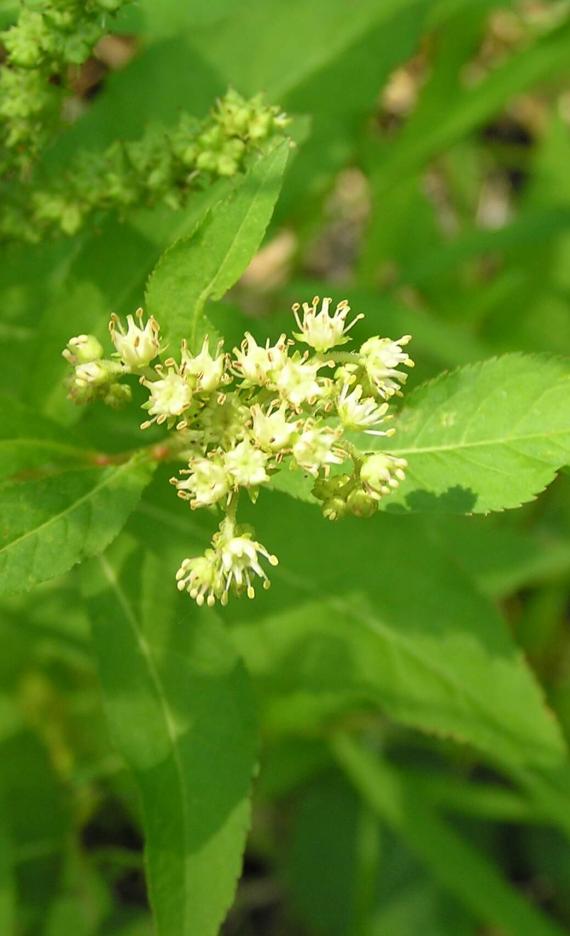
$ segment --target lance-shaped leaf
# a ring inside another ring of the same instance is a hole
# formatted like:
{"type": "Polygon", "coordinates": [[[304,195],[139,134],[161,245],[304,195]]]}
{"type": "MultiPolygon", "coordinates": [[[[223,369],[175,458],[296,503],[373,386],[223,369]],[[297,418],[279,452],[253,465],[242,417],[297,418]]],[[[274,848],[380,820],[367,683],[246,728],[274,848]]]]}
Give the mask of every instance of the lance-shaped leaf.
{"type": "Polygon", "coordinates": [[[384,504],[387,510],[398,504],[416,510],[444,509],[453,512],[485,512],[515,507],[532,499],[554,479],[557,469],[570,462],[570,369],[565,362],[542,356],[512,354],[460,369],[423,386],[409,399],[396,423],[397,432],[388,449],[408,460],[407,480],[384,504]]]}
{"type": "Polygon", "coordinates": [[[207,301],[221,298],[243,273],[259,246],[271,217],[280,190],[289,148],[288,141],[280,141],[269,146],[238,182],[229,197],[212,207],[190,236],[179,241],[163,254],[149,280],[146,293],[146,309],[157,318],[169,343],[169,351],[174,354],[181,338],[187,338],[194,348],[200,336],[200,319],[207,301]]]}
{"type": "Polygon", "coordinates": [[[71,470],[29,480],[8,482],[0,486],[0,592],[13,592],[27,589],[38,583],[64,573],[75,564],[104,550],[118,533],[139,499],[141,492],[152,476],[154,466],[145,456],[137,455],[125,463],[104,468],[88,468],[81,470],[71,470]]]}
{"type": "Polygon", "coordinates": [[[147,876],[158,936],[216,936],[233,897],[249,820],[249,791],[256,746],[255,718],[246,673],[222,626],[208,613],[202,613],[178,592],[162,560],[137,548],[125,537],[103,556],[84,567],[84,579],[105,706],[115,743],[133,772],[141,793],[145,836],[147,876]]]}

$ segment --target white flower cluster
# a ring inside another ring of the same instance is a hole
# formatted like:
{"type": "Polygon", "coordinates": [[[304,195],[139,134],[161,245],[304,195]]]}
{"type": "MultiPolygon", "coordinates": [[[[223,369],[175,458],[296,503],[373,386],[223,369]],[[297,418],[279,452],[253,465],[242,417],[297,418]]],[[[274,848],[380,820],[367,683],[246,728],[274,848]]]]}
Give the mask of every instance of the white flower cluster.
{"type": "Polygon", "coordinates": [[[142,310],[128,317],[126,329],[114,315],[109,326],[117,360],[103,360],[103,348],[94,336],[73,337],[63,353],[75,369],[69,384],[70,397],[80,403],[97,398],[114,405],[130,398],[130,388],[120,381],[128,374],[136,374],[149,395],[143,406],[149,415],[140,428],[165,424],[175,435],[172,453],[187,463],[171,481],[180,497],[193,509],[204,507],[220,509],[225,516],[204,555],[184,560],[177,575],[178,585],[200,604],[226,603],[230,593],[254,596],[254,576],[270,585],[259,560],[275,565],[278,560],[235,521],[237,502],[242,488],[254,501],[259,488],[287,465],[314,478],[313,492],[328,519],[336,519],[349,514],[365,518],[376,511],[380,499],[390,493],[404,477],[405,461],[385,452],[367,452],[355,447],[347,432],[389,436],[395,431],[386,427],[390,397],[400,393],[408,375],[400,368],[414,366],[405,349],[410,335],[396,340],[371,337],[355,352],[335,350],[350,340],[348,333],[362,316],[349,320],[350,307],[345,299],[331,311],[331,298],[292,306],[298,329],[293,340],[282,334],[275,343],[259,344],[249,332],[231,354],[224,351],[222,341],[212,350],[207,337],[195,355],[183,341],[178,359],[170,357],[151,368],[151,363],[162,351],[158,323],[151,317],[144,323],[142,310]],[[341,471],[344,464],[351,463],[351,472],[341,471]],[[304,351],[296,347],[296,341],[308,346],[304,351]]]}

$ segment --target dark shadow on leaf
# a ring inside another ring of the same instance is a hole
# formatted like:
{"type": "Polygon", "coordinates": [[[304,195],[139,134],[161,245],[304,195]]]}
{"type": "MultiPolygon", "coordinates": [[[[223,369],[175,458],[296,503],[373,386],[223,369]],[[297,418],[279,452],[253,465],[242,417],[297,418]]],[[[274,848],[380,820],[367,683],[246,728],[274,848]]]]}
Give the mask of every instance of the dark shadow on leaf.
{"type": "Polygon", "coordinates": [[[425,490],[414,490],[405,498],[405,504],[386,504],[385,512],[393,514],[422,513],[444,513],[463,514],[470,513],[476,504],[477,496],[472,490],[457,485],[438,495],[425,490]]]}

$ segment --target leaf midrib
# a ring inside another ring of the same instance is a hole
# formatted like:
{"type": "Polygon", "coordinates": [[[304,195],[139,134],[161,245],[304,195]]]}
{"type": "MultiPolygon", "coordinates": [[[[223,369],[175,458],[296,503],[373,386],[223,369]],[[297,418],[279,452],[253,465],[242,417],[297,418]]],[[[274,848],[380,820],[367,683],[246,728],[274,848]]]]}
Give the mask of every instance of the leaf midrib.
{"type": "Polygon", "coordinates": [[[0,557],[13,547],[19,544],[29,537],[37,535],[41,531],[58,521],[73,511],[79,506],[93,497],[113,480],[122,472],[132,467],[132,460],[108,473],[101,481],[78,499],[74,501],[63,510],[51,516],[45,521],[39,525],[34,527],[15,539],[10,541],[0,548],[0,557]]]}
{"type": "MultiPolygon", "coordinates": [[[[158,669],[153,659],[150,646],[142,633],[135,613],[111,566],[104,555],[98,557],[103,573],[111,588],[115,592],[117,601],[132,632],[136,643],[147,668],[150,681],[154,688],[164,723],[166,732],[171,748],[179,786],[182,817],[182,831],[185,853],[187,844],[187,834],[190,813],[187,793],[184,783],[184,772],[177,735],[175,723],[171,715],[166,692],[158,669]]],[[[186,886],[184,886],[184,898],[182,902],[182,924],[181,933],[186,933],[188,918],[188,903],[186,897],[186,886]]]]}
{"type": "Polygon", "coordinates": [[[453,444],[446,444],[430,446],[388,449],[391,452],[398,455],[433,453],[449,451],[452,452],[459,450],[470,448],[487,447],[506,445],[518,442],[532,441],[538,439],[547,439],[562,435],[570,435],[570,427],[566,427],[561,429],[544,432],[533,433],[524,435],[510,436],[485,439],[469,442],[461,440],[453,444]]]}

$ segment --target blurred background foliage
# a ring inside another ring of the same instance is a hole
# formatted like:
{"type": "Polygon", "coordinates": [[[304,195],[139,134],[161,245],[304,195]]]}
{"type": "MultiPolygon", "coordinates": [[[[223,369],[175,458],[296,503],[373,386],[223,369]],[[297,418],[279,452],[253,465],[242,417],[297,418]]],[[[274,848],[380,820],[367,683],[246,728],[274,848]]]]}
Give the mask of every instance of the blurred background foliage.
{"type": "MultiPolygon", "coordinates": [[[[570,560],[570,476],[563,473],[541,498],[517,511],[483,519],[429,513],[328,527],[316,513],[277,494],[259,499],[260,537],[284,557],[275,589],[258,604],[228,610],[230,633],[253,676],[262,741],[251,831],[240,888],[224,929],[225,936],[553,936],[570,930],[570,770],[547,753],[562,742],[533,726],[523,679],[513,711],[502,709],[501,682],[512,677],[476,647],[480,632],[501,658],[528,661],[528,689],[559,740],[570,734],[570,636],[567,625],[570,560]],[[458,718],[435,734],[438,706],[443,707],[454,693],[471,733],[458,718]],[[374,608],[374,625],[357,611],[374,608]]],[[[258,334],[279,334],[292,301],[321,293],[348,298],[372,333],[414,335],[412,387],[441,371],[508,351],[570,353],[570,5],[564,0],[267,0],[139,1],[127,7],[77,76],[72,119],[44,155],[41,170],[56,177],[77,149],[103,150],[112,140],[137,138],[149,123],[174,124],[182,109],[201,117],[230,85],[246,96],[261,92],[292,115],[296,147],[265,245],[228,299],[210,309],[211,319],[232,341],[247,318],[258,334]]],[[[0,626],[0,933],[141,936],[152,931],[143,873],[141,818],[133,783],[108,737],[78,572],[26,594],[2,599],[0,626]]],[[[132,211],[125,219],[98,217],[78,235],[33,247],[6,245],[0,275],[1,382],[4,393],[70,427],[79,418],[82,437],[109,452],[137,445],[136,427],[97,408],[83,415],[63,398],[61,350],[69,337],[139,305],[146,279],[163,248],[191,228],[201,203],[199,196],[179,213],[165,207],[132,211]]],[[[129,536],[174,562],[204,536],[198,522],[188,526],[169,493],[153,483],[128,525],[129,536]]],[[[17,4],[2,2],[0,17],[8,25],[17,13],[17,4]]]]}

